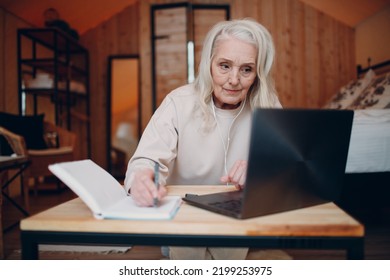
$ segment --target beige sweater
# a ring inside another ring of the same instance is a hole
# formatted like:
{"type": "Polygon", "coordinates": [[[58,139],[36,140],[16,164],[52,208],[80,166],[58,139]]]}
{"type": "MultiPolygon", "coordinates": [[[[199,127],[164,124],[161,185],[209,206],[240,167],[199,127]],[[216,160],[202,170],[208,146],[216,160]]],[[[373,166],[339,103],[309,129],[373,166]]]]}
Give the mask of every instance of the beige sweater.
{"type": "MultiPolygon", "coordinates": [[[[199,103],[199,98],[194,91],[194,87],[190,84],[179,88],[169,93],[153,115],[144,132],[135,153],[128,163],[128,168],[126,173],[125,186],[127,190],[131,187],[131,175],[134,170],[141,168],[154,168],[154,162],[160,163],[160,183],[164,185],[174,184],[187,185],[210,185],[221,184],[220,179],[225,173],[225,151],[228,139],[228,131],[232,121],[239,112],[240,108],[233,110],[223,110],[215,108],[218,126],[214,125],[208,131],[204,130],[204,120],[199,103]]],[[[245,107],[234,121],[230,130],[230,143],[226,155],[228,171],[237,160],[247,160],[248,154],[251,120],[252,115],[250,106],[248,101],[245,107]]],[[[209,111],[212,112],[212,106],[209,111]]]]}

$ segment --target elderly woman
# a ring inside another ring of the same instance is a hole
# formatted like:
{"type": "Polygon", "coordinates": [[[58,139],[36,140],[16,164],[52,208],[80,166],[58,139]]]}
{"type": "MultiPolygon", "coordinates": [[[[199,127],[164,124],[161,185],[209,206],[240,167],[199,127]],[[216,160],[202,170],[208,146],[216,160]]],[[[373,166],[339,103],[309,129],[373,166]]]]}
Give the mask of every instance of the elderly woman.
{"type": "MultiPolygon", "coordinates": [[[[271,73],[274,57],[274,48],[271,35],[261,24],[249,19],[220,22],[211,29],[205,39],[198,74],[195,82],[176,89],[169,93],[152,117],[143,134],[134,156],[129,161],[125,182],[125,187],[140,206],[152,206],[154,198],[162,199],[167,193],[166,185],[195,185],[232,184],[241,189],[245,182],[252,110],[256,107],[281,107],[275,92],[271,73]],[[157,190],[154,183],[154,164],[158,162],[160,174],[159,178],[161,187],[157,190]]],[[[205,248],[171,247],[169,253],[170,259],[245,259],[248,248],[205,248]]]]}

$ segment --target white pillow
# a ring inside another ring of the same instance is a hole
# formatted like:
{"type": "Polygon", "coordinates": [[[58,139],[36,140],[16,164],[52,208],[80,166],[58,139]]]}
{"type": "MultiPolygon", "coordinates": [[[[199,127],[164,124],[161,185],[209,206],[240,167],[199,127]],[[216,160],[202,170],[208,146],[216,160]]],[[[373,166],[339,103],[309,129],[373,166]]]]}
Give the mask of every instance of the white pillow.
{"type": "Polygon", "coordinates": [[[325,105],[325,108],[336,109],[347,109],[356,99],[367,87],[371,83],[375,76],[375,72],[370,69],[364,76],[364,77],[358,80],[352,80],[346,85],[340,88],[339,92],[325,105]]]}

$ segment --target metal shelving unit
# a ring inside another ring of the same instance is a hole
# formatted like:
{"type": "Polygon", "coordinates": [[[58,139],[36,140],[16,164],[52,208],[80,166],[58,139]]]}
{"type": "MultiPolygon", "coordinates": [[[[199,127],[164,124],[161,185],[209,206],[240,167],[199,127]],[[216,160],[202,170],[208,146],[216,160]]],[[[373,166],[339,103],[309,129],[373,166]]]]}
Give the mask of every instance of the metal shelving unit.
{"type": "Polygon", "coordinates": [[[27,106],[33,106],[29,110],[34,114],[38,114],[38,104],[42,98],[50,98],[52,106],[54,106],[54,118],[55,124],[72,131],[81,129],[85,135],[86,141],[79,139],[81,144],[85,144],[84,150],[86,151],[85,157],[90,157],[90,124],[89,91],[89,52],[73,38],[64,33],[60,30],[52,28],[28,28],[18,30],[17,42],[18,50],[18,82],[19,104],[19,114],[24,116],[27,106]],[[26,80],[37,78],[38,73],[49,74],[52,80],[52,85],[48,86],[38,86],[30,87],[26,86],[26,80]],[[32,102],[26,102],[26,96],[32,96],[32,102]]]}

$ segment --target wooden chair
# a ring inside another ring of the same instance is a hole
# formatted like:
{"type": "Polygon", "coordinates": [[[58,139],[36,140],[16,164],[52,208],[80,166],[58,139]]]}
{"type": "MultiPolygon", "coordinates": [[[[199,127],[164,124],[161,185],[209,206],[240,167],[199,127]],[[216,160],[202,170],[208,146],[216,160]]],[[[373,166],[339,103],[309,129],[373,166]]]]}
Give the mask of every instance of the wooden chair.
{"type": "MultiPolygon", "coordinates": [[[[33,178],[34,184],[34,190],[37,194],[37,179],[41,177],[51,176],[52,175],[47,166],[57,162],[70,161],[74,160],[76,144],[76,135],[72,132],[57,126],[44,120],[44,135],[56,135],[58,140],[58,147],[49,148],[41,150],[37,150],[27,149],[25,141],[23,137],[8,130],[3,127],[0,127],[0,135],[4,135],[15,154],[27,156],[31,163],[29,167],[25,171],[23,175],[23,182],[24,190],[28,196],[29,184],[29,179],[33,178]]],[[[28,210],[28,199],[25,194],[25,201],[26,207],[28,210]]]]}

